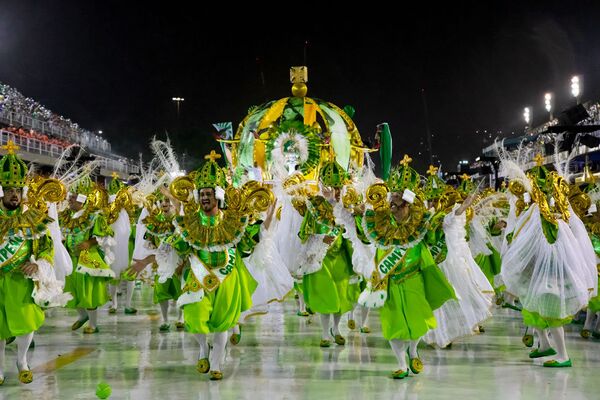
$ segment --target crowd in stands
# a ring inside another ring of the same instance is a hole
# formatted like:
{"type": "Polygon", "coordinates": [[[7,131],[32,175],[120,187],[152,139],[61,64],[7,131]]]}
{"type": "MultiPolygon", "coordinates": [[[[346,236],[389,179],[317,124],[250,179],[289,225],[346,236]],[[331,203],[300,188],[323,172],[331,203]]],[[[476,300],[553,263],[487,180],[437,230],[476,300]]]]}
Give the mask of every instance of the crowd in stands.
{"type": "Polygon", "coordinates": [[[19,116],[25,116],[46,123],[50,131],[58,133],[54,135],[47,132],[38,132],[31,129],[16,128],[20,135],[22,130],[24,135],[45,141],[54,141],[51,143],[62,145],[72,143],[76,143],[82,145],[109,152],[111,151],[110,143],[103,138],[87,130],[80,128],[78,124],[51,111],[33,99],[25,96],[13,87],[0,82],[0,112],[7,111],[15,114],[19,116]]]}
{"type": "Polygon", "coordinates": [[[9,132],[17,136],[39,140],[39,141],[53,145],[59,145],[57,146],[67,147],[73,143],[68,142],[68,141],[52,137],[45,134],[38,133],[32,129],[27,130],[22,127],[17,128],[10,126],[0,128],[5,131],[9,132]]]}

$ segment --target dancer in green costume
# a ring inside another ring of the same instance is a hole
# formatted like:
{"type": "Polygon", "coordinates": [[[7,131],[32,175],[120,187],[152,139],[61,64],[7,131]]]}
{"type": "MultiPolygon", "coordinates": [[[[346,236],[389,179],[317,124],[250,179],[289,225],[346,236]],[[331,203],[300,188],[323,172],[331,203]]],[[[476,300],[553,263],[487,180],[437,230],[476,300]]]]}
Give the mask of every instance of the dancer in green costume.
{"type": "MultiPolygon", "coordinates": [[[[593,175],[590,171],[587,165],[583,175],[588,179],[584,182],[588,185],[584,189],[589,195],[590,201],[574,202],[572,192],[579,192],[577,197],[581,199],[581,193],[572,186],[569,196],[574,209],[578,214],[583,216],[582,219],[592,243],[596,257],[598,276],[598,281],[600,284],[600,263],[597,262],[600,260],[600,213],[598,209],[598,204],[600,204],[600,185],[596,183],[593,175]],[[580,212],[578,212],[578,208],[574,205],[578,203],[581,204],[580,212]]],[[[588,303],[585,322],[583,328],[580,333],[583,338],[587,339],[593,336],[600,339],[600,294],[591,298],[588,303]]]]}
{"type": "Polygon", "coordinates": [[[227,184],[225,174],[216,161],[221,156],[212,151],[203,166],[189,175],[175,179],[170,187],[171,194],[184,204],[184,215],[175,218],[174,223],[176,231],[170,242],[184,260],[189,261],[189,268],[184,273],[185,284],[178,300],[178,306],[183,307],[186,330],[194,335],[201,347],[196,368],[201,373],[210,372],[210,380],[219,380],[223,378],[221,365],[227,340],[227,331],[237,324],[241,312],[251,308],[251,299],[256,283],[245,267],[242,257],[249,255],[257,239],[258,228],[249,224],[251,215],[265,210],[273,200],[271,192],[252,180],[239,189],[229,187],[225,193],[222,188],[227,184]],[[209,355],[207,339],[209,332],[214,334],[212,350],[209,355]],[[218,202],[224,199],[227,205],[227,209],[220,209],[218,202]]]}
{"type": "Polygon", "coordinates": [[[109,292],[111,299],[111,303],[108,312],[112,314],[116,313],[118,306],[118,288],[123,281],[125,284],[125,304],[124,313],[129,315],[136,314],[137,310],[131,305],[135,281],[125,274],[130,265],[130,242],[132,226],[135,216],[135,209],[128,186],[119,179],[115,172],[108,187],[109,203],[105,209],[107,222],[113,231],[116,244],[114,251],[115,255],[115,259],[113,263],[110,267],[115,273],[116,278],[109,283],[109,292]]]}
{"type": "Polygon", "coordinates": [[[428,231],[429,215],[424,205],[422,192],[419,187],[420,176],[408,165],[411,160],[406,154],[399,167],[391,172],[386,184],[375,184],[368,189],[367,199],[372,207],[365,212],[362,223],[365,235],[377,248],[375,259],[375,266],[366,288],[359,298],[359,304],[373,308],[380,308],[380,313],[383,336],[389,341],[398,361],[399,369],[391,373],[394,379],[403,379],[409,374],[406,360],[408,352],[412,373],[420,373],[423,367],[417,353],[417,345],[421,337],[429,330],[436,327],[436,322],[433,312],[446,301],[455,297],[454,291],[436,264],[427,245],[425,236],[428,231]]]}
{"type": "Polygon", "coordinates": [[[553,357],[543,363],[543,367],[572,367],[572,362],[567,352],[563,326],[569,323],[575,314],[588,304],[590,297],[597,295],[597,270],[596,258],[592,244],[579,217],[571,210],[569,186],[558,172],[549,170],[543,166],[544,156],[538,155],[535,159],[538,165],[526,174],[511,168],[509,190],[520,199],[516,204],[518,218],[507,251],[503,254],[502,277],[508,291],[518,296],[523,306],[522,312],[524,324],[535,329],[539,338],[539,347],[528,354],[530,358],[553,357]],[[531,196],[525,200],[525,195],[531,196]]]}
{"type": "Polygon", "coordinates": [[[320,343],[321,347],[331,347],[331,336],[337,345],[345,345],[345,338],[340,334],[339,325],[341,316],[354,308],[359,294],[359,282],[352,269],[352,246],[350,241],[343,237],[343,229],[336,221],[333,211],[334,205],[340,201],[341,189],[348,179],[347,174],[337,162],[331,161],[321,166],[320,177],[323,196],[319,195],[309,197],[306,201],[306,208],[299,234],[302,242],[306,244],[307,252],[305,265],[301,265],[300,269],[304,274],[303,283],[304,299],[307,305],[312,311],[321,314],[322,336],[320,343]]]}
{"type": "MultiPolygon", "coordinates": [[[[151,263],[154,274],[154,293],[153,297],[154,303],[160,305],[162,318],[162,323],[159,329],[162,333],[170,330],[168,314],[170,301],[177,301],[181,293],[181,274],[183,267],[181,260],[175,253],[172,247],[163,243],[175,233],[172,221],[174,217],[174,208],[169,197],[158,190],[147,197],[146,206],[143,211],[136,229],[139,232],[133,258],[136,264],[141,264],[145,267],[151,263]]],[[[178,319],[176,323],[176,330],[183,330],[184,326],[182,310],[178,307],[178,319]]],[[[134,269],[144,268],[136,266],[134,269]]]]}
{"type": "MultiPolygon", "coordinates": [[[[55,306],[63,306],[67,300],[56,280],[53,268],[54,256],[53,243],[46,226],[53,221],[47,216],[46,201],[58,201],[58,198],[50,199],[42,196],[34,200],[34,193],[31,193],[26,210],[22,207],[28,169],[25,163],[13,152],[19,148],[10,140],[7,145],[1,147],[8,152],[0,161],[0,342],[0,386],[5,382],[4,365],[6,340],[15,336],[17,345],[17,365],[20,383],[30,383],[34,378],[27,361],[27,352],[31,344],[34,332],[40,328],[45,319],[42,307],[55,306]]],[[[46,180],[43,184],[48,188],[49,183],[64,194],[64,188],[55,180],[46,180]]]]}
{"type": "Polygon", "coordinates": [[[109,267],[113,260],[112,247],[114,246],[113,233],[108,225],[104,215],[101,189],[92,182],[89,176],[85,176],[73,185],[68,199],[69,207],[58,216],[68,252],[73,260],[74,272],[66,278],[65,291],[71,293],[73,298],[66,306],[77,309],[79,316],[76,322],[70,328],[75,331],[89,321],[83,332],[87,334],[93,334],[99,332],[97,325],[97,309],[107,303],[109,298],[107,286],[111,279],[115,279],[115,274],[109,267]]]}

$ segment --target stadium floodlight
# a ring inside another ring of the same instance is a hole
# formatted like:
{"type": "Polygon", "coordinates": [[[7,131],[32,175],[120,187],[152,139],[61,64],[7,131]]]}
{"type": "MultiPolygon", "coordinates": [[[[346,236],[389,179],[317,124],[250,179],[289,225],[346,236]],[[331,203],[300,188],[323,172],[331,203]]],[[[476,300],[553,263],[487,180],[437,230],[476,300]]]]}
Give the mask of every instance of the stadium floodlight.
{"type": "Polygon", "coordinates": [[[548,92],[549,93],[545,93],[544,98],[545,108],[548,113],[549,113],[549,116],[550,122],[553,118],[553,111],[552,113],[553,105],[553,94],[548,92]]]}
{"type": "Polygon", "coordinates": [[[544,97],[545,109],[548,111],[546,112],[551,112],[552,108],[552,94],[550,93],[546,93],[544,97]]]}
{"type": "Polygon", "coordinates": [[[524,109],[523,116],[527,126],[529,126],[532,119],[532,115],[530,107],[525,107],[524,109]]]}
{"type": "Polygon", "coordinates": [[[571,79],[571,92],[572,96],[578,99],[581,93],[581,80],[579,76],[573,76],[571,79]]]}
{"type": "Polygon", "coordinates": [[[184,101],[185,99],[181,97],[173,97],[172,100],[173,101],[176,103],[177,111],[177,115],[179,118],[180,110],[180,103],[184,101]]]}

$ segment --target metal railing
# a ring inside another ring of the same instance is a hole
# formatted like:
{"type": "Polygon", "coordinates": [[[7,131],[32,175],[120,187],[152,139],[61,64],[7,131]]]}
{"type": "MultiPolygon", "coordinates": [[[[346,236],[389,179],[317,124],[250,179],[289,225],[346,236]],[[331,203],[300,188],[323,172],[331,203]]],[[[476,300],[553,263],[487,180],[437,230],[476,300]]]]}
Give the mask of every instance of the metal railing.
{"type": "MultiPolygon", "coordinates": [[[[23,136],[4,130],[0,129],[0,144],[5,145],[10,140],[20,147],[22,152],[47,156],[51,158],[58,158],[66,148],[60,145],[48,143],[34,138],[30,138],[23,136]]],[[[116,160],[96,155],[96,160],[98,160],[101,167],[109,171],[114,171],[126,174],[139,174],[139,166],[116,160]]]]}
{"type": "Polygon", "coordinates": [[[28,130],[32,129],[37,132],[82,145],[91,148],[107,152],[111,152],[111,144],[93,133],[82,129],[68,129],[56,126],[52,122],[48,122],[37,119],[27,115],[14,112],[4,109],[0,110],[0,121],[9,125],[18,127],[22,127],[28,130]]]}

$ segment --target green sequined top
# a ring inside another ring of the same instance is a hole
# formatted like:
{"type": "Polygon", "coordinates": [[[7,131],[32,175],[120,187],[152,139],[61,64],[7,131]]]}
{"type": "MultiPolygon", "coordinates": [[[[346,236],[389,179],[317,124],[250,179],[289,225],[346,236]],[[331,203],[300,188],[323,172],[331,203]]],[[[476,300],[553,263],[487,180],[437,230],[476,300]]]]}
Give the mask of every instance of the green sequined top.
{"type": "MultiPolygon", "coordinates": [[[[187,242],[183,236],[173,235],[166,240],[180,255],[183,258],[189,257],[191,254],[195,254],[204,264],[212,268],[221,268],[227,263],[227,252],[225,249],[218,251],[212,251],[195,248],[187,242]]],[[[238,253],[243,257],[250,255],[255,246],[259,240],[260,225],[261,221],[256,222],[258,223],[248,225],[243,236],[235,246],[238,253]]],[[[221,221],[222,213],[212,216],[208,216],[201,211],[197,214],[200,221],[203,226],[217,226],[221,221]]]]}
{"type": "MultiPolygon", "coordinates": [[[[53,265],[54,259],[54,251],[52,239],[48,234],[41,234],[31,239],[25,239],[21,234],[6,235],[0,242],[0,272],[6,273],[15,270],[30,259],[32,255],[37,259],[44,259],[53,265]]],[[[21,212],[21,208],[11,211],[0,209],[0,215],[5,216],[18,216],[21,212]]]]}

